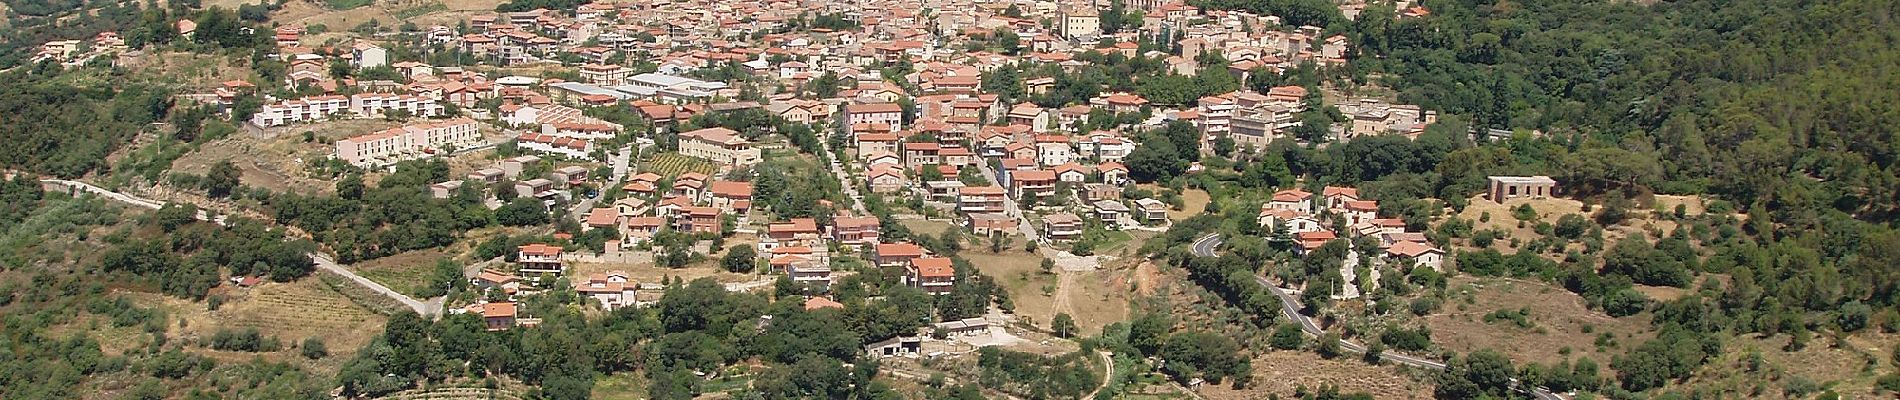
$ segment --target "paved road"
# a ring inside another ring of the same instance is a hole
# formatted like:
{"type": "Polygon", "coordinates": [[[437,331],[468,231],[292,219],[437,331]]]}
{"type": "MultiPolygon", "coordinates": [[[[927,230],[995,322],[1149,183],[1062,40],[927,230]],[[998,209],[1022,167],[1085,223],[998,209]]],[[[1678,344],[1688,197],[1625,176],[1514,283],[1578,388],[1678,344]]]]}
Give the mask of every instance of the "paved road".
{"type": "MultiPolygon", "coordinates": [[[[424,316],[440,316],[443,298],[420,301],[356,274],[338,264],[329,255],[313,252],[308,254],[316,267],[335,273],[385,296],[394,299],[424,316]]],[[[97,195],[103,198],[152,209],[162,208],[165,203],[158,201],[112,191],[83,182],[57,179],[41,179],[43,185],[57,185],[97,195]]],[[[211,216],[201,209],[196,217],[201,220],[209,221],[224,225],[224,216],[211,216]]]]}
{"type": "MultiPolygon", "coordinates": [[[[1299,323],[1302,329],[1306,334],[1317,337],[1324,334],[1323,330],[1309,318],[1298,311],[1303,307],[1297,299],[1262,276],[1255,276],[1256,280],[1273,294],[1280,299],[1283,313],[1289,318],[1299,323]]],[[[1380,360],[1415,367],[1437,370],[1442,370],[1447,367],[1442,362],[1385,351],[1380,354],[1380,360]]],[[[1202,257],[1215,256],[1214,249],[1222,243],[1218,234],[1211,234],[1191,244],[1191,250],[1194,255],[1202,257]]],[[[1533,396],[1541,400],[1562,400],[1563,398],[1543,388],[1534,388],[1529,391],[1533,396]]],[[[1363,353],[1367,350],[1363,345],[1342,339],[1339,344],[1346,352],[1363,353]]]]}
{"type": "MultiPolygon", "coordinates": [[[[598,190],[604,192],[610,190],[619,190],[619,185],[625,178],[630,169],[630,159],[635,152],[635,148],[630,145],[621,147],[617,152],[609,153],[613,174],[598,190]]],[[[568,211],[568,216],[578,221],[585,222],[586,216],[592,209],[599,197],[587,198],[583,196],[581,200],[576,202],[568,211]]]]}
{"type": "Polygon", "coordinates": [[[821,140],[821,147],[831,160],[828,164],[828,169],[841,184],[842,189],[850,208],[854,211],[855,215],[863,216],[868,214],[863,205],[862,196],[849,176],[842,167],[845,161],[835,157],[836,153],[830,147],[830,140],[821,140]]]}

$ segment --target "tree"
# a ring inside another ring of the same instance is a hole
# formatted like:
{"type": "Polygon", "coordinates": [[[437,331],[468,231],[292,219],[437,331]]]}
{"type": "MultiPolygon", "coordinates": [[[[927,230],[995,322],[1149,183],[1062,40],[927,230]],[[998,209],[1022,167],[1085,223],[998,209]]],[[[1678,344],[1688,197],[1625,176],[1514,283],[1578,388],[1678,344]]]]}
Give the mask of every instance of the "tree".
{"type": "Polygon", "coordinates": [[[218,162],[212,165],[203,182],[203,186],[209,196],[215,198],[224,198],[229,197],[240,182],[241,171],[229,159],[218,162]]]}
{"type": "Polygon", "coordinates": [[[1051,320],[1051,329],[1057,337],[1066,338],[1073,337],[1078,331],[1076,324],[1072,317],[1066,313],[1059,313],[1051,320]]]}
{"type": "Polygon", "coordinates": [[[1328,332],[1319,338],[1319,344],[1317,351],[1322,357],[1330,359],[1337,357],[1343,353],[1341,347],[1341,338],[1339,334],[1334,332],[1328,332]]]}
{"type": "Polygon", "coordinates": [[[551,221],[546,206],[538,199],[530,197],[520,197],[509,202],[497,209],[495,214],[496,222],[509,226],[524,226],[545,224],[551,221]]]}
{"type": "Polygon", "coordinates": [[[742,244],[729,249],[721,261],[721,265],[729,272],[742,273],[750,273],[755,269],[757,261],[757,255],[751,244],[742,244]]]}
{"type": "Polygon", "coordinates": [[[199,209],[191,203],[173,202],[166,204],[153,213],[152,219],[164,232],[171,232],[195,221],[199,209]]]}
{"type": "Polygon", "coordinates": [[[1278,325],[1275,329],[1270,338],[1270,344],[1273,348],[1283,350],[1294,350],[1298,349],[1303,345],[1304,339],[1302,330],[1298,324],[1288,323],[1278,325]]]}
{"type": "Polygon", "coordinates": [[[335,184],[336,195],[341,198],[353,200],[360,200],[366,188],[361,174],[349,174],[335,184]]]}
{"type": "Polygon", "coordinates": [[[1141,314],[1131,322],[1128,340],[1129,345],[1144,355],[1149,356],[1158,355],[1162,345],[1167,339],[1172,323],[1163,315],[1155,313],[1141,314]]]}
{"type": "Polygon", "coordinates": [[[1209,382],[1217,384],[1227,377],[1244,377],[1252,370],[1245,353],[1233,339],[1224,335],[1203,331],[1194,330],[1174,334],[1169,337],[1162,351],[1163,364],[1161,369],[1180,382],[1188,382],[1197,377],[1202,378],[1209,382]]]}
{"type": "Polygon", "coordinates": [[[1494,350],[1483,349],[1463,357],[1453,358],[1438,375],[1437,381],[1438,385],[1434,392],[1435,398],[1446,399],[1504,398],[1509,396],[1512,377],[1515,371],[1508,358],[1494,350]]]}

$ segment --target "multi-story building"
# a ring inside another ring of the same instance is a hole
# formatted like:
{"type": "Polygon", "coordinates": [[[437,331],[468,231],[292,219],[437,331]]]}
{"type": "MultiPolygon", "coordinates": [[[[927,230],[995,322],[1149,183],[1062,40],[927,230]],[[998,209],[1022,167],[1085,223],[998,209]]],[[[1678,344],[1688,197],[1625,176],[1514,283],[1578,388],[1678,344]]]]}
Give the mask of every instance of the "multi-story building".
{"type": "Polygon", "coordinates": [[[466,117],[441,122],[406,126],[340,140],[336,142],[336,157],[358,167],[376,167],[415,157],[426,156],[429,152],[445,150],[449,147],[461,147],[479,144],[481,139],[477,122],[466,117]]]}
{"type": "Polygon", "coordinates": [[[942,257],[922,257],[911,260],[906,270],[905,283],[913,287],[920,289],[929,294],[938,295],[949,293],[955,287],[955,271],[951,259],[942,257]]]}
{"type": "Polygon", "coordinates": [[[880,221],[874,217],[836,217],[833,222],[832,239],[843,245],[852,246],[859,246],[878,243],[880,236],[880,221]]]}
{"type": "Polygon", "coordinates": [[[564,271],[564,263],[561,259],[562,249],[557,246],[539,243],[518,246],[517,263],[522,274],[561,275],[564,271]]]}
{"type": "Polygon", "coordinates": [[[252,124],[262,127],[280,126],[294,122],[313,121],[338,116],[351,111],[349,98],[338,95],[316,96],[264,105],[249,119],[252,124]]]}
{"type": "Polygon", "coordinates": [[[902,129],[903,110],[900,105],[893,103],[872,103],[870,104],[852,104],[844,107],[844,114],[839,121],[846,127],[862,124],[882,124],[893,129],[902,129]]]}
{"type": "Polygon", "coordinates": [[[959,211],[966,213],[1001,213],[1005,211],[1005,203],[1008,199],[1003,188],[996,186],[982,186],[978,187],[963,187],[958,190],[957,202],[959,211]]]}
{"type": "Polygon", "coordinates": [[[721,127],[712,127],[679,134],[679,153],[689,156],[706,159],[734,168],[749,166],[760,161],[760,151],[735,131],[721,127]]]}
{"type": "Polygon", "coordinates": [[[1070,39],[1091,38],[1101,35],[1100,19],[1097,10],[1092,7],[1074,7],[1074,9],[1063,13],[1060,27],[1062,36],[1070,39]]]}
{"type": "Polygon", "coordinates": [[[359,117],[375,117],[384,116],[391,111],[405,111],[409,116],[418,118],[435,117],[444,113],[445,108],[435,100],[426,97],[409,95],[402,95],[383,93],[361,93],[350,96],[350,108],[359,117]]]}

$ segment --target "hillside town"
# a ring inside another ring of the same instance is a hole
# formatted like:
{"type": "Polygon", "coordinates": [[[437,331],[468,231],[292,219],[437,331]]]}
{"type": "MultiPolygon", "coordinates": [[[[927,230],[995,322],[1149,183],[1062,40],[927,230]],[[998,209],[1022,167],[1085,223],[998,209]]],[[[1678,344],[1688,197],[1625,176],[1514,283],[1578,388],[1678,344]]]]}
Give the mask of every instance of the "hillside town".
{"type": "Polygon", "coordinates": [[[73,4],[7,1],[0,78],[22,82],[1,100],[13,112],[0,217],[0,314],[21,315],[0,370],[43,371],[0,380],[0,398],[335,398],[1158,399],[1583,398],[1882,397],[1900,390],[1900,372],[1876,345],[1900,326],[1886,261],[1893,261],[1891,150],[1818,132],[1806,107],[1782,107],[1783,117],[1755,115],[1765,89],[1722,86],[1810,67],[1681,70],[1709,59],[1642,47],[1667,40],[1578,34],[1612,23],[1556,23],[1643,6],[1690,14],[1727,13],[1666,3],[1625,5],[1473,4],[1391,0],[856,0],[267,1],[258,3],[73,4]],[[16,389],[58,379],[44,391],[16,389]]]}

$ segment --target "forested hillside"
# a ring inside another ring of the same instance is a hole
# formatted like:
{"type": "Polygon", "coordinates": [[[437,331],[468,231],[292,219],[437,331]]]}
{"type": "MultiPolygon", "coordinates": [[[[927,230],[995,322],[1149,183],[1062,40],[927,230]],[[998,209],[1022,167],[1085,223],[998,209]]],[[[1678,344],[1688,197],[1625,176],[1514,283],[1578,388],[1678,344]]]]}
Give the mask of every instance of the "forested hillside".
{"type": "Polygon", "coordinates": [[[1889,221],[1900,204],[1894,164],[1900,148],[1891,131],[1900,123],[1899,61],[1900,3],[1876,0],[1805,2],[1775,0],[1642,2],[1536,1],[1427,1],[1433,17],[1394,21],[1385,10],[1370,10],[1348,29],[1360,46],[1355,73],[1376,75],[1399,92],[1399,100],[1470,117],[1484,127],[1537,129],[1558,136],[1579,135],[1565,144],[1571,149],[1611,147],[1636,153],[1636,162],[1655,162],[1661,168],[1621,178],[1626,182],[1572,182],[1581,185],[1608,183],[1638,184],[1665,192],[1722,194],[1744,205],[1761,201],[1794,224],[1814,224],[1832,209],[1873,221],[1889,221]]]}

